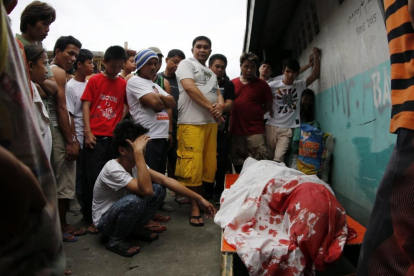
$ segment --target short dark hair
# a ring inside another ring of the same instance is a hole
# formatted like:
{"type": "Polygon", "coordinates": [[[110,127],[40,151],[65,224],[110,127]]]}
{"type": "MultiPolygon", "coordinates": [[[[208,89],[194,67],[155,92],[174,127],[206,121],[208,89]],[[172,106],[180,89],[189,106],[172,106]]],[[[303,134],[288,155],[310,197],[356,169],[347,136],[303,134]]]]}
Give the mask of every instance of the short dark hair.
{"type": "Polygon", "coordinates": [[[242,64],[245,60],[249,60],[248,61],[256,63],[257,66],[259,62],[259,59],[257,55],[251,52],[247,53],[246,52],[244,53],[240,56],[240,64],[242,64]]]}
{"type": "Polygon", "coordinates": [[[125,50],[123,47],[115,45],[116,46],[110,46],[105,52],[104,56],[104,60],[108,62],[108,61],[115,60],[122,60],[126,61],[127,59],[127,55],[125,50]]]}
{"type": "Polygon", "coordinates": [[[121,147],[126,148],[130,147],[129,143],[125,140],[128,139],[133,142],[136,138],[145,134],[148,133],[149,129],[145,127],[138,123],[134,123],[133,121],[128,119],[125,119],[118,123],[113,132],[113,147],[119,157],[119,153],[118,148],[121,147]]]}
{"type": "Polygon", "coordinates": [[[63,52],[67,47],[67,46],[71,44],[74,45],[80,49],[82,46],[81,42],[77,39],[70,35],[68,36],[61,36],[56,42],[53,51],[53,56],[57,55],[56,54],[56,49],[58,49],[63,52]]]}
{"type": "Polygon", "coordinates": [[[129,49],[126,50],[127,59],[129,59],[131,57],[135,57],[135,56],[137,52],[133,50],[129,49]]]}
{"type": "Polygon", "coordinates": [[[209,66],[212,66],[215,60],[222,60],[225,64],[227,67],[227,59],[224,55],[220,54],[215,54],[211,56],[209,60],[209,66]]]}
{"type": "Polygon", "coordinates": [[[33,44],[25,46],[24,45],[24,49],[27,63],[28,62],[32,61],[30,62],[36,63],[42,56],[45,52],[45,50],[42,46],[33,44]]]}
{"type": "Polygon", "coordinates": [[[203,40],[208,42],[210,46],[210,48],[212,47],[212,43],[210,39],[208,37],[204,36],[199,36],[197,37],[193,40],[192,47],[194,47],[197,41],[201,41],[203,40]]]}
{"type": "Polygon", "coordinates": [[[266,60],[264,60],[260,63],[259,68],[264,64],[265,64],[271,67],[272,71],[273,70],[273,66],[272,63],[266,60]]]}
{"type": "Polygon", "coordinates": [[[283,72],[286,68],[287,67],[294,71],[295,72],[299,72],[300,70],[300,65],[298,61],[293,59],[285,59],[283,62],[283,66],[282,70],[283,72]]]}
{"type": "Polygon", "coordinates": [[[184,52],[178,49],[173,49],[168,52],[167,58],[171,58],[177,56],[181,58],[181,59],[185,59],[186,58],[184,52]]]}
{"type": "Polygon", "coordinates": [[[44,2],[34,1],[28,5],[23,11],[21,15],[20,30],[24,34],[27,30],[27,25],[35,26],[38,21],[48,21],[51,23],[55,21],[56,17],[56,12],[54,8],[50,5],[44,2]]]}
{"type": "Polygon", "coordinates": [[[74,69],[76,70],[78,65],[76,64],[79,62],[83,63],[82,64],[87,60],[93,60],[94,55],[93,54],[90,50],[86,49],[81,49],[79,52],[78,56],[74,65],[74,69]]]}

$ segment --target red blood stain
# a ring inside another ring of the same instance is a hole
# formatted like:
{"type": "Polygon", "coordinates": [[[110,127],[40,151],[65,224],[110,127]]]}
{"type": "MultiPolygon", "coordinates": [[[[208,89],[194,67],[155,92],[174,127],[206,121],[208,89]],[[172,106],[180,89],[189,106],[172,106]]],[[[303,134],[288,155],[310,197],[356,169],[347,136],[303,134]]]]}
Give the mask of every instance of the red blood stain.
{"type": "Polygon", "coordinates": [[[289,245],[292,243],[288,240],[282,239],[278,241],[280,242],[278,243],[285,245],[289,245]]]}
{"type": "Polygon", "coordinates": [[[263,231],[269,227],[267,225],[263,226],[261,226],[263,225],[259,226],[259,230],[262,231],[263,231]]]}
{"type": "Polygon", "coordinates": [[[275,236],[279,233],[275,230],[271,229],[269,229],[269,233],[268,231],[269,235],[272,235],[273,237],[277,237],[275,236]]]}
{"type": "Polygon", "coordinates": [[[248,232],[250,232],[251,226],[249,224],[245,224],[241,229],[242,232],[247,234],[251,234],[248,232]]]}
{"type": "Polygon", "coordinates": [[[237,229],[237,226],[232,224],[233,223],[229,223],[228,226],[230,229],[235,230],[237,229]]]}
{"type": "Polygon", "coordinates": [[[295,187],[296,185],[297,187],[298,181],[299,180],[293,180],[283,186],[286,190],[289,190],[295,187]]]}

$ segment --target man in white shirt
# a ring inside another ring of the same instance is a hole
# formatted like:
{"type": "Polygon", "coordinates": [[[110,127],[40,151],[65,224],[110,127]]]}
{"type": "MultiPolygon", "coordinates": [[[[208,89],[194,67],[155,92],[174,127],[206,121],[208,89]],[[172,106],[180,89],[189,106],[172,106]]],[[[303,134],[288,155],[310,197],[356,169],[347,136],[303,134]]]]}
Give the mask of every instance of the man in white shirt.
{"type": "Polygon", "coordinates": [[[145,158],[148,165],[154,170],[160,173],[164,174],[166,170],[166,166],[168,150],[168,141],[170,120],[166,109],[175,107],[176,103],[173,97],[162,89],[159,85],[151,81],[156,75],[158,69],[159,59],[158,55],[152,49],[145,49],[138,52],[135,57],[135,61],[138,75],[132,77],[128,80],[126,92],[130,113],[134,122],[139,123],[149,129],[149,135],[151,139],[147,146],[145,158]]]}
{"type": "Polygon", "coordinates": [[[124,120],[119,123],[114,130],[113,143],[119,158],[108,161],[97,178],[94,189],[92,210],[93,214],[93,221],[100,233],[109,238],[106,249],[126,257],[132,256],[139,253],[139,247],[131,245],[127,239],[138,238],[150,241],[157,239],[157,234],[153,233],[147,234],[148,230],[143,230],[144,225],[150,220],[166,196],[164,187],[195,200],[200,207],[205,210],[205,218],[214,217],[216,211],[213,205],[197,194],[181,185],[175,180],[153,170],[148,167],[144,158],[146,147],[151,138],[146,134],[148,129],[130,120],[124,120]]]}
{"type": "Polygon", "coordinates": [[[81,98],[85,89],[87,82],[86,77],[92,74],[94,69],[93,58],[93,53],[89,50],[85,49],[81,49],[74,65],[75,73],[74,77],[67,83],[66,96],[66,105],[70,116],[71,126],[75,128],[76,136],[80,144],[80,149],[76,164],[76,196],[80,205],[83,207],[83,201],[81,185],[81,175],[82,153],[84,138],[84,128],[82,106],[81,98]]]}
{"type": "MultiPolygon", "coordinates": [[[[176,75],[180,92],[178,106],[178,131],[177,136],[178,144],[176,170],[176,175],[179,182],[195,191],[200,192],[203,182],[212,183],[214,182],[217,165],[216,154],[217,156],[217,121],[221,119],[224,106],[224,100],[220,92],[216,76],[206,65],[206,62],[212,52],[210,39],[204,36],[199,36],[193,40],[192,49],[193,56],[180,62],[176,71],[176,75]]],[[[204,226],[198,205],[194,200],[190,200],[191,204],[190,225],[195,226],[204,226]]]]}
{"type": "Polygon", "coordinates": [[[302,93],[306,88],[319,78],[320,72],[320,49],[313,47],[314,65],[311,75],[304,80],[296,80],[300,70],[299,64],[296,60],[288,59],[283,62],[283,80],[273,80],[268,84],[272,90],[273,100],[273,106],[270,112],[271,118],[268,119],[266,126],[266,145],[269,159],[278,162],[284,162],[284,156],[289,146],[290,141],[292,137],[292,128],[300,127],[300,101],[302,93]]]}

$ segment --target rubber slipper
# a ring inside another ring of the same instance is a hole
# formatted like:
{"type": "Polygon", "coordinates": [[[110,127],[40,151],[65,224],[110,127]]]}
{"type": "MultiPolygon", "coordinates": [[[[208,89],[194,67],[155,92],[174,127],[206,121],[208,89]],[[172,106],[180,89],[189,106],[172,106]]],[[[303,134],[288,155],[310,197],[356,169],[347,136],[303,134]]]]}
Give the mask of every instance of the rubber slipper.
{"type": "Polygon", "coordinates": [[[88,234],[88,232],[85,228],[81,228],[77,229],[76,227],[72,225],[68,225],[62,232],[74,235],[75,236],[82,236],[88,234]]]}
{"type": "Polygon", "coordinates": [[[87,230],[88,233],[92,235],[97,235],[99,234],[99,230],[93,225],[90,225],[87,230]]]}
{"type": "Polygon", "coordinates": [[[62,233],[63,242],[75,242],[79,239],[77,237],[71,234],[67,233],[62,233]],[[73,238],[70,237],[73,236],[73,238]]]}
{"type": "Polygon", "coordinates": [[[190,204],[190,200],[189,199],[185,197],[180,197],[182,198],[175,198],[174,201],[178,203],[180,205],[185,205],[190,204]]]}
{"type": "Polygon", "coordinates": [[[108,250],[125,257],[131,257],[139,253],[140,251],[139,247],[138,250],[134,252],[130,253],[127,250],[133,247],[129,242],[122,242],[115,245],[111,246],[108,244],[104,247],[108,250]]]}
{"type": "Polygon", "coordinates": [[[132,235],[131,234],[131,238],[138,240],[140,240],[146,242],[151,242],[156,240],[159,238],[158,234],[155,233],[148,229],[144,229],[139,232],[132,235]],[[152,235],[155,234],[155,236],[152,235]]]}
{"type": "Polygon", "coordinates": [[[198,227],[200,227],[204,226],[204,222],[200,223],[200,221],[199,223],[195,223],[191,222],[191,219],[197,219],[199,221],[199,219],[202,219],[202,216],[190,216],[189,218],[189,222],[191,226],[198,227]]]}
{"type": "Polygon", "coordinates": [[[159,214],[155,214],[152,219],[154,221],[164,222],[168,222],[172,219],[171,218],[170,216],[166,216],[159,214]]]}

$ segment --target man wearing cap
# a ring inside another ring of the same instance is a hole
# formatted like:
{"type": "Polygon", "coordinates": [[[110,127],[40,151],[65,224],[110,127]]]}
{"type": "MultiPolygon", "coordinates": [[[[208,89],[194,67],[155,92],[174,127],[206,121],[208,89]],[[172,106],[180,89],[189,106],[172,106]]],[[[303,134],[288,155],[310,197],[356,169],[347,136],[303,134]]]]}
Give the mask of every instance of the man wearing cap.
{"type": "Polygon", "coordinates": [[[169,121],[169,117],[166,111],[167,108],[173,108],[176,104],[174,98],[158,85],[152,81],[157,72],[159,60],[157,55],[152,49],[145,49],[138,52],[135,57],[135,61],[137,69],[137,74],[130,79],[127,84],[127,98],[130,113],[134,122],[140,124],[149,129],[149,135],[151,140],[147,145],[145,155],[146,162],[150,168],[160,173],[165,174],[168,149],[169,121]]]}
{"type": "MultiPolygon", "coordinates": [[[[186,186],[196,192],[200,192],[203,182],[214,183],[217,166],[217,121],[220,121],[224,105],[224,100],[220,92],[216,75],[206,66],[206,62],[211,53],[211,40],[204,36],[199,36],[193,40],[192,49],[193,57],[181,61],[177,69],[176,73],[180,94],[178,104],[178,130],[177,137],[178,143],[176,173],[177,179],[180,183],[186,186]]],[[[193,226],[202,226],[204,225],[197,202],[191,198],[191,210],[189,222],[193,226]]]]}

